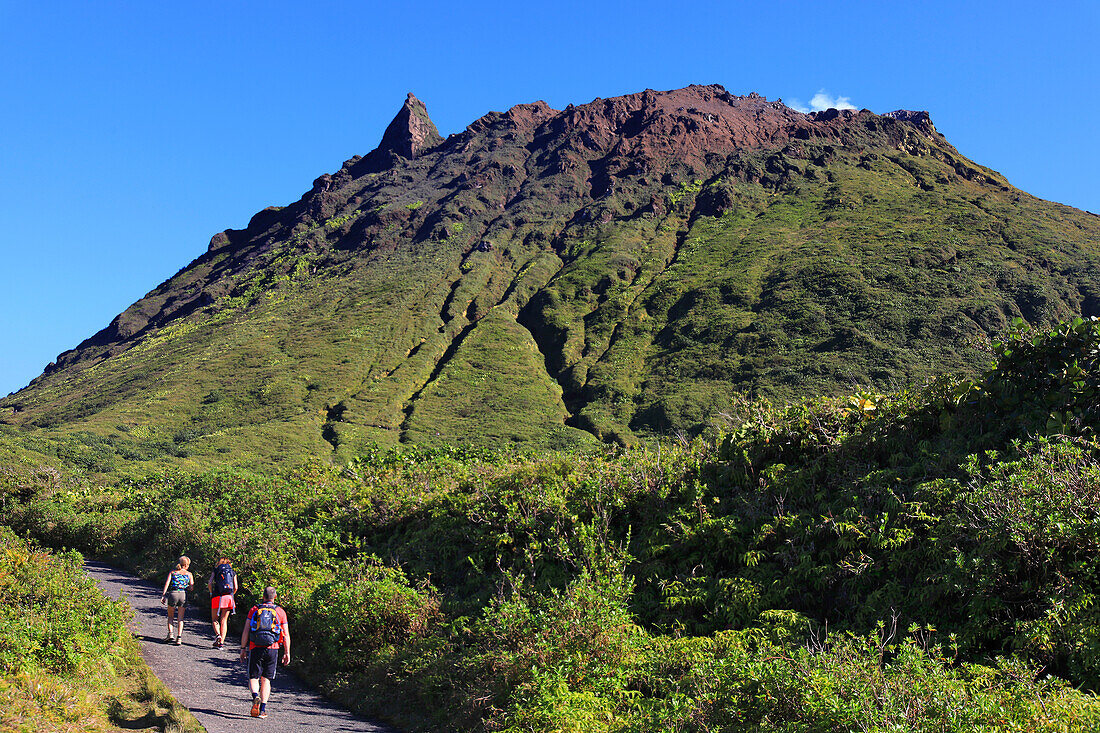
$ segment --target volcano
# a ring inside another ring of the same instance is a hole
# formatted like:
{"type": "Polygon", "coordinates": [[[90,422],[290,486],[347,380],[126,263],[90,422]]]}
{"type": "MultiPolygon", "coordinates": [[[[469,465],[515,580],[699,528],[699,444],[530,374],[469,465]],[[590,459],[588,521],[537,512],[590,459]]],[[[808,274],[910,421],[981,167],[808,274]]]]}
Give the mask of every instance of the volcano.
{"type": "Polygon", "coordinates": [[[258,212],[244,229],[216,233],[204,253],[81,344],[62,354],[28,387],[0,401],[0,422],[23,429],[90,436],[127,458],[182,460],[198,464],[265,463],[318,455],[350,459],[362,451],[393,444],[567,447],[602,441],[631,443],[656,435],[690,435],[712,424],[744,397],[779,400],[904,386],[946,372],[971,374],[989,361],[982,344],[1017,317],[1039,326],[1075,315],[1100,315],[1100,217],[1033,197],[956,151],[923,111],[830,110],[806,114],[754,93],[735,96],[716,84],[645,92],[554,110],[541,101],[487,114],[456,135],[441,136],[422,102],[410,93],[375,149],[318,178],[298,202],[258,212]]]}

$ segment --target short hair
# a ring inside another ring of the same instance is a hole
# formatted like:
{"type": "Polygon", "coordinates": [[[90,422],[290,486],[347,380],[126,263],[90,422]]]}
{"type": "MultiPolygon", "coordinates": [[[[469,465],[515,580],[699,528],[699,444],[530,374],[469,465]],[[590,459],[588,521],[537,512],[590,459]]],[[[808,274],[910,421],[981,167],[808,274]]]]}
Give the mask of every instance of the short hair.
{"type": "Polygon", "coordinates": [[[263,598],[265,602],[270,602],[275,600],[277,594],[274,586],[266,586],[263,592],[263,598]]]}
{"type": "Polygon", "coordinates": [[[223,556],[221,556],[217,564],[231,564],[231,561],[227,558],[223,556]]]}

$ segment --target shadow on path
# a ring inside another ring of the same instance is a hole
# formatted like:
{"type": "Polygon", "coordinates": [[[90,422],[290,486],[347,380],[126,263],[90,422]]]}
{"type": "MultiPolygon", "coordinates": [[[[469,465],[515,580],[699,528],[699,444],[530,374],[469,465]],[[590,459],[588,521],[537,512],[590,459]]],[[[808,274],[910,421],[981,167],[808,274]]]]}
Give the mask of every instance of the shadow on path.
{"type": "Polygon", "coordinates": [[[339,731],[375,733],[396,733],[393,729],[367,720],[338,707],[304,685],[293,673],[280,668],[274,681],[266,719],[260,720],[249,717],[250,700],[244,663],[239,662],[239,646],[230,639],[224,649],[211,648],[213,637],[207,609],[188,605],[184,622],[183,645],[166,643],[166,611],[160,603],[160,588],[102,563],[87,562],[84,569],[112,599],[126,598],[135,612],[130,630],[141,643],[143,657],[180,703],[189,709],[210,733],[254,732],[259,730],[292,733],[339,731]]]}

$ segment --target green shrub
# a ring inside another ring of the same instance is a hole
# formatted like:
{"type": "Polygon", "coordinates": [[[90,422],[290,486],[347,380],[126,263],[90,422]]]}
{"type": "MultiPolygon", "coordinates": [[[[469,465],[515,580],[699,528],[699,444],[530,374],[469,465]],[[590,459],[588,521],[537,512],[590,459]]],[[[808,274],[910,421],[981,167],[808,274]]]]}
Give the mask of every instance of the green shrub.
{"type": "Polygon", "coordinates": [[[0,476],[0,492],[13,525],[53,544],[110,553],[157,574],[178,551],[189,551],[200,574],[223,552],[240,568],[245,599],[273,582],[290,614],[302,658],[328,688],[413,730],[617,731],[1086,730],[1097,725],[1097,699],[1049,676],[1054,674],[1090,690],[1100,686],[1100,620],[1095,609],[1100,583],[1100,451],[1093,397],[1100,330],[1083,319],[1035,336],[1017,328],[998,346],[999,362],[977,380],[942,378],[886,395],[871,391],[777,407],[758,401],[737,405],[735,427],[716,441],[537,455],[453,447],[367,451],[343,469],[316,463],[268,476],[231,471],[162,474],[106,485],[0,476]],[[899,639],[879,621],[912,631],[899,639]]]}
{"type": "Polygon", "coordinates": [[[40,670],[66,674],[91,670],[119,639],[127,613],[125,604],[108,600],[81,571],[81,557],[75,553],[52,556],[31,548],[5,528],[0,527],[0,671],[7,674],[40,670]]]}
{"type": "Polygon", "coordinates": [[[624,576],[596,576],[584,571],[565,590],[533,595],[519,588],[509,599],[496,601],[477,622],[470,639],[475,667],[477,697],[488,697],[500,711],[498,725],[507,730],[581,730],[598,722],[603,726],[615,719],[614,708],[631,677],[642,635],[625,606],[632,585],[624,576]]]}
{"type": "Polygon", "coordinates": [[[1097,603],[1100,586],[1095,561],[1100,555],[1100,455],[1095,444],[1058,438],[1038,440],[1015,447],[1013,460],[970,459],[968,489],[959,496],[951,545],[956,548],[952,571],[945,578],[945,596],[956,596],[965,602],[964,614],[972,621],[963,628],[967,637],[998,645],[1006,642],[1052,669],[1094,687],[1100,682],[1100,614],[1097,603]]]}
{"type": "Polygon", "coordinates": [[[642,684],[646,694],[636,699],[637,716],[622,730],[793,731],[1020,731],[1060,731],[1092,729],[1100,720],[1100,705],[1093,697],[1082,697],[1063,682],[1037,674],[1035,669],[1016,659],[1002,660],[994,667],[958,663],[953,654],[928,644],[927,629],[914,628],[901,640],[881,625],[876,633],[860,636],[838,635],[825,642],[799,646],[777,645],[752,633],[723,632],[711,638],[653,639],[642,684]]]}
{"type": "Polygon", "coordinates": [[[400,569],[384,566],[374,558],[367,558],[362,561],[344,566],[333,580],[321,584],[311,593],[306,607],[310,610],[299,619],[298,626],[304,638],[308,638],[314,646],[307,654],[323,659],[325,664],[342,671],[361,671],[375,661],[375,656],[388,647],[397,647],[432,633],[440,620],[440,600],[435,590],[425,583],[413,588],[400,569]]]}

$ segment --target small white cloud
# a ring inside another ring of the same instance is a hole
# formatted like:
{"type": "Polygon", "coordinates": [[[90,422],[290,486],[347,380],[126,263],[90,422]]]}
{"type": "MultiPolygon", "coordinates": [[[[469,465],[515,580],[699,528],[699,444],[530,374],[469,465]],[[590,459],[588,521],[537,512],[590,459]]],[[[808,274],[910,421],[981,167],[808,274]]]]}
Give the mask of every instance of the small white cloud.
{"type": "Polygon", "coordinates": [[[805,106],[798,98],[790,98],[785,103],[789,108],[802,113],[807,113],[811,111],[809,107],[805,106]]]}
{"type": "Polygon", "coordinates": [[[826,90],[822,89],[810,99],[810,106],[813,111],[823,111],[832,108],[840,110],[850,109],[855,111],[856,107],[851,102],[850,98],[839,96],[834,98],[829,95],[826,90]]]}

